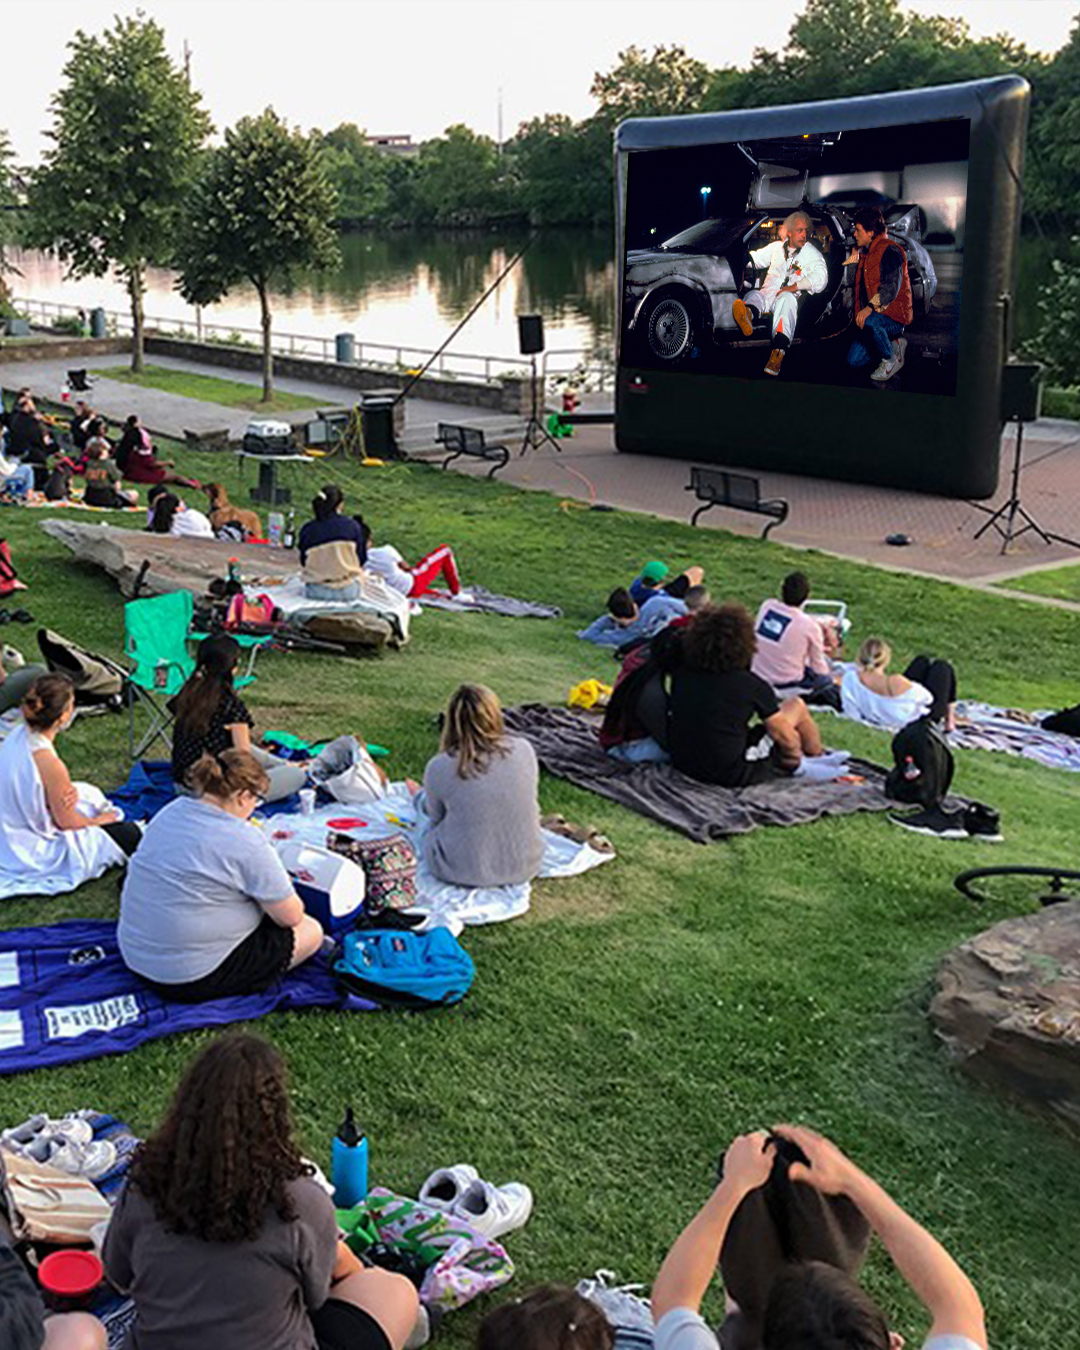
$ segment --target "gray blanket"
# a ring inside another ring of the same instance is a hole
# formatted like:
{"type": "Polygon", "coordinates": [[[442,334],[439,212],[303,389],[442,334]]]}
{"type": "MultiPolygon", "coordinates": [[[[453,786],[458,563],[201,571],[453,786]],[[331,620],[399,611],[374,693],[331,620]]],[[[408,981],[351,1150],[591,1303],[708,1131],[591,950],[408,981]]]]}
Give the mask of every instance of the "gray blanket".
{"type": "Polygon", "coordinates": [[[561,609],[553,605],[505,596],[493,593],[480,586],[473,586],[467,589],[472,598],[468,601],[461,600],[444,591],[428,591],[419,598],[421,606],[455,612],[479,612],[511,617],[550,619],[561,617],[561,609]]]}
{"type": "Polygon", "coordinates": [[[567,709],[540,705],[525,705],[505,711],[506,728],[529,740],[545,770],[658,821],[702,843],[749,831],[762,824],[783,826],[807,823],[824,815],[886,810],[897,805],[883,795],[884,768],[852,758],[850,771],[865,778],[865,783],[811,783],[783,777],[739,790],[703,784],[678,772],[670,765],[626,765],[607,756],[596,740],[598,721],[567,709]]]}

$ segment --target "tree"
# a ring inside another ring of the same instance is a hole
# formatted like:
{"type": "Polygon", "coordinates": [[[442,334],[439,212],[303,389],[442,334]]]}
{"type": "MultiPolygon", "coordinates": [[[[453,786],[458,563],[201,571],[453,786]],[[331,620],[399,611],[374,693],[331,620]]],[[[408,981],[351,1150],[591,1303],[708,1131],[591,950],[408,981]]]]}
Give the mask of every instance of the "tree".
{"type": "Polygon", "coordinates": [[[7,272],[15,269],[7,262],[6,247],[11,235],[11,222],[18,203],[18,184],[13,162],[14,152],[7,132],[0,129],[0,310],[10,307],[11,300],[10,289],[7,282],[7,272]]]}
{"type": "Polygon", "coordinates": [[[338,195],[338,221],[359,224],[381,219],[386,214],[389,204],[387,157],[368,144],[362,131],[353,124],[341,124],[332,131],[321,136],[319,153],[324,171],[338,195]]]}
{"type": "Polygon", "coordinates": [[[564,114],[550,113],[521,124],[507,151],[512,163],[516,197],[534,225],[586,224],[593,225],[610,222],[613,206],[611,130],[594,119],[576,124],[564,114]]]}
{"type": "Polygon", "coordinates": [[[440,224],[463,226],[475,225],[506,214],[508,198],[505,185],[501,180],[500,162],[495,142],[460,123],[447,128],[443,137],[422,144],[415,184],[415,197],[421,218],[440,224]]]}
{"type": "Polygon", "coordinates": [[[53,125],[48,134],[53,142],[30,186],[31,241],[56,250],[75,276],[101,276],[114,266],[125,281],[131,305],[133,329],[132,370],[143,369],[143,283],[148,263],[167,260],[181,206],[194,172],[197,152],[213,128],[199,96],[166,53],[163,31],[152,19],[120,19],[100,37],[78,31],[71,43],[62,87],[52,100],[53,125]]]}
{"type": "Polygon", "coordinates": [[[338,214],[335,194],[322,169],[315,140],[289,128],[271,108],[256,117],[243,118],[226,133],[223,146],[207,152],[183,216],[175,260],[179,275],[178,288],[189,303],[204,305],[218,301],[237,283],[249,281],[260,299],[263,346],[263,401],[269,401],[273,395],[272,319],[268,295],[273,284],[289,285],[298,268],[326,269],[338,265],[339,255],[332,223],[338,214]]]}
{"type": "Polygon", "coordinates": [[[618,54],[617,64],[607,73],[595,75],[590,91],[598,103],[598,116],[610,129],[627,117],[660,116],[700,111],[712,74],[707,66],[689,56],[681,46],[657,46],[650,55],[635,45],[618,54]]]}

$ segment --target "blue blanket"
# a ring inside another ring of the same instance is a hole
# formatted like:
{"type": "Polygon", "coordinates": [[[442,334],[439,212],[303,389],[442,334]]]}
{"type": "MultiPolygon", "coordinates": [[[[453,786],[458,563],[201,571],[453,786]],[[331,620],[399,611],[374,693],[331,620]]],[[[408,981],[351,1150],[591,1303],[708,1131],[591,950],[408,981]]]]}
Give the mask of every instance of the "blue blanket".
{"type": "Polygon", "coordinates": [[[328,959],[318,955],[260,994],[232,997],[191,1005],[168,1001],[150,990],[123,963],[116,940],[116,924],[104,921],[72,921],[51,925],[0,932],[0,1076],[121,1053],[150,1040],[181,1031],[254,1019],[272,1011],[311,1007],[331,1008],[340,1011],[371,1011],[376,1005],[338,989],[328,959]]]}
{"type": "MultiPolygon", "coordinates": [[[[177,795],[169,761],[139,761],[133,765],[126,782],[106,795],[113,804],[122,808],[125,819],[137,821],[150,819],[177,795]]],[[[299,795],[294,794],[288,798],[261,806],[258,813],[262,816],[272,816],[278,814],[293,814],[299,811],[299,795]]]]}

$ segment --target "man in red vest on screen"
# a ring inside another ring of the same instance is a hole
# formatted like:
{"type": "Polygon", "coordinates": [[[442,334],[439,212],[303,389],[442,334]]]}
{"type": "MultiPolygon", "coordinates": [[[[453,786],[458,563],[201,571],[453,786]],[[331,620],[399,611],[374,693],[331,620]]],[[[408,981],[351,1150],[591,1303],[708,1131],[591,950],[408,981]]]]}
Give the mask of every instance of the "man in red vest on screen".
{"type": "Polygon", "coordinates": [[[869,378],[880,383],[890,380],[902,367],[907,343],[902,331],[913,319],[912,297],[906,255],[902,247],[888,238],[883,214],[877,206],[864,206],[855,212],[853,230],[856,246],[845,260],[845,265],[857,262],[854,301],[856,333],[847,357],[848,367],[857,370],[878,361],[869,378]]]}

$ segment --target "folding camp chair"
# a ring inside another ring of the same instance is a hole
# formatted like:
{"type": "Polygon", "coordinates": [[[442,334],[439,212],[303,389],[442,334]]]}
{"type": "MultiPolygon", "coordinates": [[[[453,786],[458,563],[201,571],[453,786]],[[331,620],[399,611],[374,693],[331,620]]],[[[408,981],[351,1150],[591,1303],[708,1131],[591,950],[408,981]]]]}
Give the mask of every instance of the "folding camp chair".
{"type": "MultiPolygon", "coordinates": [[[[200,640],[208,635],[191,633],[193,597],[189,591],[177,591],[160,596],[130,601],[125,606],[125,653],[133,663],[128,675],[129,747],[131,758],[138,759],[159,738],[168,747],[168,730],[174,719],[167,704],[179,691],[194,669],[195,661],[188,648],[189,641],[200,640]],[[150,715],[150,725],[136,746],[135,739],[135,708],[140,703],[150,715]]],[[[238,644],[251,648],[248,673],[234,681],[235,688],[243,688],[256,678],[249,672],[257,650],[268,639],[237,637],[238,644]]]]}

